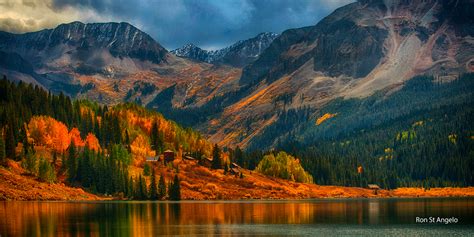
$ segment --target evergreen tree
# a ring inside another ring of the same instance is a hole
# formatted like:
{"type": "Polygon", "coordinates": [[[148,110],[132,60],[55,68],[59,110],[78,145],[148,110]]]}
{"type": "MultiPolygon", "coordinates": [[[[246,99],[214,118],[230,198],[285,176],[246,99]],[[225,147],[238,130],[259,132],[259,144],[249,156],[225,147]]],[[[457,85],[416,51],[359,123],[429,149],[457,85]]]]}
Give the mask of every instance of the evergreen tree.
{"type": "Polygon", "coordinates": [[[134,178],[130,177],[128,179],[128,186],[127,193],[127,197],[130,198],[134,197],[135,192],[134,188],[134,184],[133,179],[134,178]]]}
{"type": "Polygon", "coordinates": [[[3,131],[0,130],[0,165],[4,164],[6,160],[5,142],[3,135],[3,131]]]}
{"type": "Polygon", "coordinates": [[[151,172],[151,168],[149,164],[147,163],[145,163],[144,166],[144,171],[143,169],[144,175],[145,176],[150,176],[151,172]]]}
{"type": "Polygon", "coordinates": [[[40,179],[41,180],[49,183],[53,183],[56,179],[56,177],[54,169],[50,163],[46,160],[43,158],[41,158],[39,162],[38,175],[38,176],[40,179]]]}
{"type": "Polygon", "coordinates": [[[166,183],[165,178],[163,174],[162,175],[161,173],[159,182],[158,187],[158,199],[160,199],[160,200],[166,197],[167,193],[166,187],[166,183]]]}
{"type": "Polygon", "coordinates": [[[22,167],[25,168],[28,173],[34,175],[37,173],[37,162],[35,157],[34,156],[33,152],[29,152],[25,157],[22,163],[22,167]]]}
{"type": "Polygon", "coordinates": [[[233,159],[232,157],[233,162],[235,162],[240,165],[242,166],[244,161],[243,158],[243,153],[239,146],[237,146],[232,154],[233,154],[233,159]]]}
{"type": "Polygon", "coordinates": [[[74,142],[72,141],[69,147],[69,155],[67,161],[67,170],[68,174],[67,179],[70,184],[74,183],[76,181],[77,171],[77,159],[76,148],[74,142]]]}
{"type": "Polygon", "coordinates": [[[16,157],[15,149],[16,147],[16,143],[13,129],[11,125],[9,126],[7,126],[6,133],[5,150],[6,148],[6,156],[11,159],[15,159],[16,157]]]}
{"type": "Polygon", "coordinates": [[[152,125],[150,136],[151,144],[152,149],[156,151],[157,154],[161,153],[163,149],[163,138],[158,128],[158,122],[155,120],[152,125]]]}
{"type": "Polygon", "coordinates": [[[151,179],[150,186],[150,199],[153,200],[157,200],[159,198],[158,193],[157,184],[156,182],[155,171],[156,170],[152,169],[151,179]]]}
{"type": "Polygon", "coordinates": [[[173,181],[170,186],[169,195],[170,200],[174,200],[177,201],[181,199],[180,187],[180,183],[178,175],[176,174],[173,181]]]}
{"type": "Polygon", "coordinates": [[[226,175],[229,171],[229,167],[227,163],[225,164],[224,165],[224,174],[226,175]]]}
{"type": "Polygon", "coordinates": [[[142,194],[142,200],[148,199],[148,192],[145,178],[142,175],[141,177],[142,181],[141,182],[142,187],[141,185],[142,192],[141,190],[142,194]]]}
{"type": "Polygon", "coordinates": [[[129,135],[128,130],[127,128],[125,131],[125,145],[128,152],[131,153],[131,149],[130,144],[131,144],[129,135]]]}
{"type": "Polygon", "coordinates": [[[140,200],[144,200],[148,198],[147,195],[147,189],[145,180],[142,175],[139,175],[138,180],[136,183],[136,194],[134,195],[135,199],[140,200]]]}
{"type": "Polygon", "coordinates": [[[218,169],[222,168],[221,161],[221,153],[220,149],[216,143],[213,148],[213,156],[212,165],[212,169],[218,169]]]}
{"type": "Polygon", "coordinates": [[[30,145],[28,141],[27,133],[26,128],[26,124],[23,126],[21,126],[21,138],[23,145],[23,151],[24,155],[26,155],[30,149],[30,145]]]}

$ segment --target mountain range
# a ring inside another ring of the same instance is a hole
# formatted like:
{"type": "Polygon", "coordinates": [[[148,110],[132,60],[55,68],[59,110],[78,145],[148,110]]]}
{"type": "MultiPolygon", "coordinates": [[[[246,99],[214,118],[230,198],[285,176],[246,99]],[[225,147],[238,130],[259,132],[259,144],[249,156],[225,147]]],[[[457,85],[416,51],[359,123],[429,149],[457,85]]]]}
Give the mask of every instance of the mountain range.
{"type": "Polygon", "coordinates": [[[245,40],[241,40],[230,46],[217,50],[204,50],[192,44],[187,44],[180,48],[170,51],[177,56],[188,58],[199,61],[216,64],[227,64],[236,67],[243,67],[256,60],[261,53],[271,44],[274,39],[278,37],[278,34],[269,32],[263,32],[252,38],[245,40]]]}
{"type": "MultiPolygon", "coordinates": [[[[210,140],[224,146],[254,147],[274,124],[280,123],[289,111],[306,111],[304,123],[315,121],[333,101],[369,98],[376,93],[382,93],[388,97],[393,93],[402,89],[407,81],[418,75],[432,75],[441,83],[446,83],[458,78],[460,74],[474,71],[474,42],[473,1],[455,1],[425,0],[403,1],[361,0],[339,8],[313,26],[286,30],[282,34],[265,33],[217,51],[206,51],[191,44],[169,52],[151,37],[128,23],[103,23],[85,24],[78,22],[61,25],[55,28],[23,34],[0,32],[0,72],[12,79],[33,82],[54,92],[64,92],[77,98],[88,98],[107,104],[114,104],[124,101],[134,101],[160,111],[166,116],[183,124],[196,128],[208,136],[210,140]]],[[[297,127],[273,134],[262,148],[274,147],[289,134],[296,136],[303,133],[297,127]]],[[[341,114],[345,111],[332,111],[341,114]]]]}

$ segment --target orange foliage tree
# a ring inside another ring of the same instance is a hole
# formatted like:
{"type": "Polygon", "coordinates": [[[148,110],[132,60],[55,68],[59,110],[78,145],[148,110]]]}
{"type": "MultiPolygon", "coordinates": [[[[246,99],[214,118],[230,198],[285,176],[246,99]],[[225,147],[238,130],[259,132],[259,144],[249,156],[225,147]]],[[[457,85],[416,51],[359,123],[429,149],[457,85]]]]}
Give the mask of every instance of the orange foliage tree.
{"type": "Polygon", "coordinates": [[[71,142],[71,139],[69,135],[68,128],[63,123],[59,122],[52,118],[47,116],[33,116],[28,125],[28,132],[30,136],[33,140],[36,145],[42,145],[47,147],[51,149],[56,152],[62,153],[66,150],[71,142]]]}
{"type": "Polygon", "coordinates": [[[144,158],[148,156],[156,156],[155,151],[153,151],[147,138],[148,137],[146,137],[142,135],[138,135],[131,144],[130,146],[132,155],[135,157],[144,158]]]}
{"type": "Polygon", "coordinates": [[[91,150],[98,151],[100,150],[100,146],[99,141],[95,135],[91,133],[88,133],[87,138],[86,136],[85,142],[86,146],[91,150]]]}
{"type": "Polygon", "coordinates": [[[83,141],[80,135],[80,131],[76,128],[74,126],[69,133],[69,135],[72,143],[73,141],[75,145],[77,147],[83,147],[85,145],[85,141],[83,141]]]}

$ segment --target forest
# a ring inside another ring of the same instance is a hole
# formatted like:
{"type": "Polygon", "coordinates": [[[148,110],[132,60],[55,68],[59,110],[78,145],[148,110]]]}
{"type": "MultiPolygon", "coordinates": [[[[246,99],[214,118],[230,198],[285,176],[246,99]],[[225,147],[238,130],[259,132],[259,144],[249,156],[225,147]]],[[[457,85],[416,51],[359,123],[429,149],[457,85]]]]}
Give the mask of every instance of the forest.
{"type": "Polygon", "coordinates": [[[359,99],[336,100],[316,111],[305,108],[279,111],[279,120],[270,126],[245,149],[220,147],[207,141],[200,133],[189,128],[185,128],[166,118],[161,114],[133,103],[120,104],[113,106],[102,105],[86,100],[73,100],[62,94],[54,94],[31,84],[10,82],[5,77],[0,82],[0,163],[4,164],[7,158],[21,162],[24,169],[30,174],[45,182],[64,182],[71,186],[82,187],[94,193],[118,196],[127,199],[180,200],[179,170],[175,167],[171,178],[158,173],[145,162],[147,158],[157,157],[168,149],[182,157],[186,155],[194,157],[203,165],[207,158],[212,158],[211,169],[224,169],[224,174],[228,172],[233,161],[243,167],[266,175],[294,181],[327,185],[356,186],[365,187],[369,184],[378,184],[383,188],[414,187],[472,186],[474,182],[472,171],[474,167],[473,89],[474,83],[474,74],[465,74],[450,82],[442,82],[428,76],[420,76],[406,82],[401,89],[394,92],[381,91],[367,98],[359,99]],[[141,167],[139,171],[132,167],[141,167]]]}
{"type": "Polygon", "coordinates": [[[131,199],[163,199],[180,200],[180,182],[177,169],[173,179],[167,181],[163,175],[157,180],[154,170],[133,175],[129,174],[130,166],[146,167],[145,162],[146,157],[156,157],[165,150],[174,150],[179,156],[186,152],[200,156],[210,156],[214,147],[197,132],[191,129],[181,127],[174,122],[166,119],[161,114],[146,109],[136,104],[120,104],[112,107],[104,106],[85,100],[72,100],[63,94],[55,95],[31,84],[10,82],[4,77],[0,82],[0,163],[5,165],[6,159],[19,160],[27,172],[46,182],[55,182],[60,179],[72,186],[83,187],[92,192],[101,194],[116,195],[131,199]]]}
{"type": "Polygon", "coordinates": [[[314,182],[318,184],[366,187],[370,183],[377,184],[384,188],[391,189],[410,186],[417,187],[474,186],[474,176],[472,172],[474,168],[474,74],[465,74],[450,82],[443,82],[431,76],[418,76],[406,82],[401,89],[394,92],[381,91],[367,98],[359,99],[339,99],[328,104],[316,112],[306,108],[279,111],[279,120],[267,128],[262,135],[254,139],[243,155],[244,159],[237,159],[244,167],[253,168],[263,157],[261,147],[276,147],[276,151],[283,150],[301,159],[302,166],[314,177],[314,182]]]}

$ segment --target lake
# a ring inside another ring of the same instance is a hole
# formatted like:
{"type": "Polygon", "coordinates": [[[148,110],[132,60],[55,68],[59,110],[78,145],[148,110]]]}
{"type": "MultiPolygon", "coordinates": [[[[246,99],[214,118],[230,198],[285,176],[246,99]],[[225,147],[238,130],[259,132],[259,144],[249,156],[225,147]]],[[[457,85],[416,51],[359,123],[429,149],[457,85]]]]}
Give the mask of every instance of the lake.
{"type": "Polygon", "coordinates": [[[197,201],[169,202],[32,202],[11,201],[0,202],[0,236],[7,236],[150,236],[163,235],[186,236],[288,236],[343,235],[404,236],[411,235],[426,236],[441,235],[448,236],[459,235],[474,236],[474,198],[421,198],[419,199],[357,199],[278,201],[197,201]]]}

